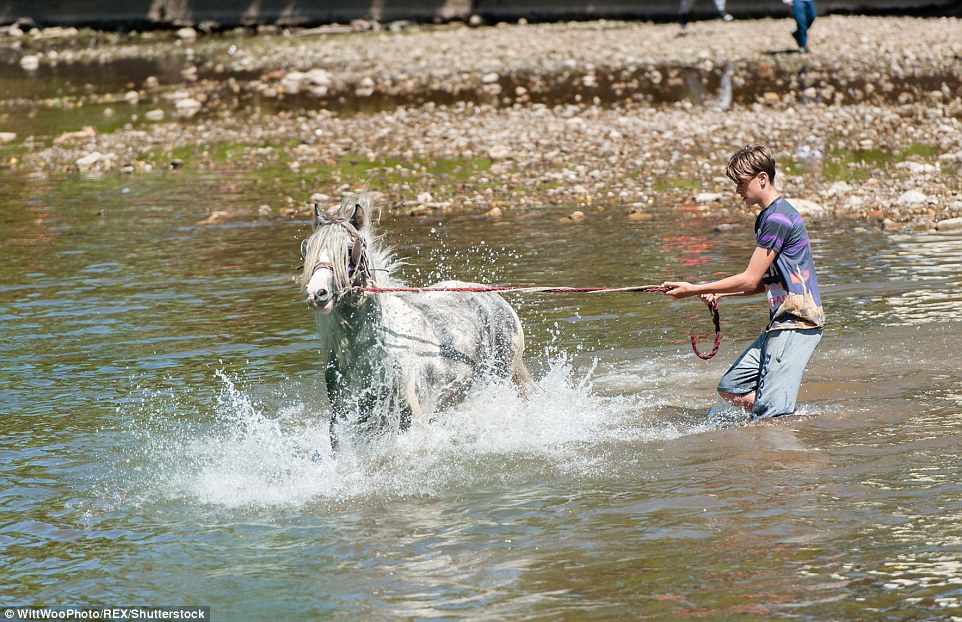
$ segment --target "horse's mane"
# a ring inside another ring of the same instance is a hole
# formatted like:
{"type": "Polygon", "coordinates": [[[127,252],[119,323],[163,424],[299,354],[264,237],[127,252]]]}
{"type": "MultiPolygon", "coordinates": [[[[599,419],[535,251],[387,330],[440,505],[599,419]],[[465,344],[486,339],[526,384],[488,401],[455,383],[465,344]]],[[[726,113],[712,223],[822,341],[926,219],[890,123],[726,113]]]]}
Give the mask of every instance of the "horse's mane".
{"type": "MultiPolygon", "coordinates": [[[[325,251],[332,258],[347,257],[347,250],[353,243],[355,230],[364,243],[371,280],[382,286],[396,286],[401,283],[391,275],[402,263],[397,260],[391,247],[387,246],[375,232],[375,227],[380,211],[367,192],[345,194],[335,214],[325,221],[315,223],[315,230],[306,242],[304,257],[305,270],[301,278],[302,290],[306,288],[312,277],[311,269],[319,262],[321,254],[325,251]]],[[[334,281],[338,291],[342,292],[351,287],[346,261],[333,260],[334,281]]]]}

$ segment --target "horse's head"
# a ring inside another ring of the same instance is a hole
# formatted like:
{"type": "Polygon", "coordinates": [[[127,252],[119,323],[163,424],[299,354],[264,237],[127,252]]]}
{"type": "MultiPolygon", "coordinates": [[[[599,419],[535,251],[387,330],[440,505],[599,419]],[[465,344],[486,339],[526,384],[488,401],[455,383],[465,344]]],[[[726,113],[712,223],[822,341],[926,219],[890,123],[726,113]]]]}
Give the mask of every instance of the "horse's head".
{"type": "Polygon", "coordinates": [[[344,299],[358,299],[351,294],[352,288],[368,285],[371,280],[372,267],[370,247],[374,240],[372,222],[376,217],[377,212],[366,195],[362,194],[345,196],[335,217],[327,217],[318,205],[314,207],[314,230],[311,236],[302,242],[301,250],[304,261],[304,271],[301,278],[302,289],[307,305],[324,314],[330,313],[336,303],[344,299]]]}

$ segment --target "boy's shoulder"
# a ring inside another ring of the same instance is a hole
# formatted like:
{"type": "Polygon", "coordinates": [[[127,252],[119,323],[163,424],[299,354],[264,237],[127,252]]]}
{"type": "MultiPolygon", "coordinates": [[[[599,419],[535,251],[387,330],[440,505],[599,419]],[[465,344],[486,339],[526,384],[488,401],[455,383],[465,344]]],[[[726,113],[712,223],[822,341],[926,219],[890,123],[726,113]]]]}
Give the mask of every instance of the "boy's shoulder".
{"type": "Polygon", "coordinates": [[[779,197],[758,213],[755,223],[755,227],[756,233],[762,229],[768,229],[775,228],[780,230],[793,229],[800,226],[804,227],[800,213],[790,202],[783,197],[779,197]]]}
{"type": "Polygon", "coordinates": [[[793,224],[801,221],[801,214],[792,203],[780,196],[759,213],[759,221],[766,220],[777,215],[786,216],[791,220],[793,224]]]}

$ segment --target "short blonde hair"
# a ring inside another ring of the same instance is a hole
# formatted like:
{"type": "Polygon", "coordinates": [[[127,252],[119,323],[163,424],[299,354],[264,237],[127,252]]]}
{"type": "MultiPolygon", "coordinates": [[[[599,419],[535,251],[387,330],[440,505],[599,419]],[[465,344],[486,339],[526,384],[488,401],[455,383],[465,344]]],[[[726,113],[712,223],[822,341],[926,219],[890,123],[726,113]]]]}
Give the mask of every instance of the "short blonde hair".
{"type": "Polygon", "coordinates": [[[725,174],[736,184],[751,179],[761,172],[766,172],[769,178],[773,183],[776,175],[774,158],[769,148],[763,145],[749,145],[735,153],[729,160],[725,174]]]}

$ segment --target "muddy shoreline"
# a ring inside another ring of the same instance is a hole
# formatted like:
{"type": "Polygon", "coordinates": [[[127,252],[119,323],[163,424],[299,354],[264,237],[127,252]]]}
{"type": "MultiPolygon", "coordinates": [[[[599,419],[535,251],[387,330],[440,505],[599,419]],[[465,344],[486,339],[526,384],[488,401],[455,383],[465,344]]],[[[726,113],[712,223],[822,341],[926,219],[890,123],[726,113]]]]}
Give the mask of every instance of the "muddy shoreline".
{"type": "Polygon", "coordinates": [[[227,215],[292,216],[311,200],[334,201],[345,188],[370,181],[394,208],[415,214],[467,209],[496,218],[506,210],[553,205],[569,207],[590,219],[595,212],[618,210],[630,219],[644,218],[653,205],[692,205],[725,221],[750,215],[736,204],[723,173],[726,156],[749,141],[772,144],[780,164],[780,188],[813,215],[861,219],[893,229],[950,229],[962,222],[962,19],[828,16],[816,21],[809,55],[792,51],[790,19],[695,23],[681,36],[676,25],[616,22],[428,28],[401,26],[374,31],[357,24],[354,32],[296,31],[205,35],[190,31],[118,35],[58,29],[0,35],[0,148],[4,165],[34,179],[75,171],[104,175],[140,175],[171,167],[202,171],[274,167],[298,182],[286,200],[265,199],[269,206],[238,206],[227,215]]]}

